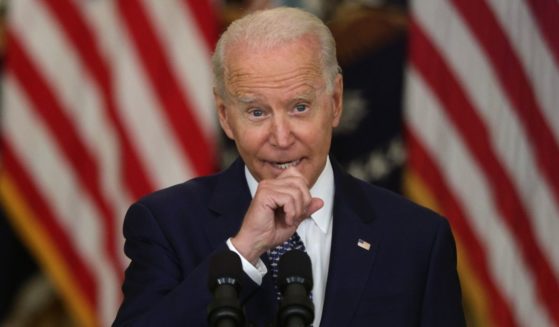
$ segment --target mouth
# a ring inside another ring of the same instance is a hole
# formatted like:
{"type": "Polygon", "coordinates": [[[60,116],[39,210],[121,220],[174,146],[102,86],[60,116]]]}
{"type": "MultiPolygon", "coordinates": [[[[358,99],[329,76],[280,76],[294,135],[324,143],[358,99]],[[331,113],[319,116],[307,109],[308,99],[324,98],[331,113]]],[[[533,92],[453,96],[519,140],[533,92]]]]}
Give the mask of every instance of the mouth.
{"type": "Polygon", "coordinates": [[[284,170],[290,167],[294,167],[298,165],[301,161],[301,159],[299,159],[297,160],[290,161],[284,162],[271,162],[273,166],[277,167],[276,168],[284,170]]]}

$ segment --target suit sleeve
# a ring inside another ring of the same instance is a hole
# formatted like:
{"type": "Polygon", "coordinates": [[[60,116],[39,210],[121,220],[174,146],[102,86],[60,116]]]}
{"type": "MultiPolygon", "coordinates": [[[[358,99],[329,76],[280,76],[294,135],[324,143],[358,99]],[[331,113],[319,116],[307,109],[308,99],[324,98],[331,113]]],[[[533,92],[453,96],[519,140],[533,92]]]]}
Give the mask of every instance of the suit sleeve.
{"type": "MultiPolygon", "coordinates": [[[[113,326],[206,326],[206,308],[211,299],[207,280],[209,259],[214,252],[227,249],[225,241],[219,249],[208,249],[206,253],[192,253],[191,257],[180,260],[175,250],[150,210],[146,206],[136,203],[127,212],[124,223],[125,253],[131,260],[130,264],[125,273],[125,278],[122,288],[124,295],[124,299],[113,326]]],[[[245,295],[257,287],[246,275],[242,284],[248,286],[245,295]]]]}
{"type": "Polygon", "coordinates": [[[421,326],[429,327],[440,326],[465,326],[465,322],[462,305],[460,284],[456,268],[456,249],[454,240],[448,222],[443,219],[437,231],[432,250],[423,302],[421,320],[421,326]]]}

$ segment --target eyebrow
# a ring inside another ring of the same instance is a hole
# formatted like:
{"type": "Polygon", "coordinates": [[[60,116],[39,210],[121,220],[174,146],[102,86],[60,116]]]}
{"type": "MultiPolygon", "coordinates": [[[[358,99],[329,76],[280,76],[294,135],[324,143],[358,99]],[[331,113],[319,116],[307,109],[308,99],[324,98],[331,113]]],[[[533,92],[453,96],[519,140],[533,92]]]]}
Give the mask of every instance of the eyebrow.
{"type": "Polygon", "coordinates": [[[315,89],[311,89],[307,91],[300,94],[299,94],[292,99],[296,100],[304,100],[309,101],[317,97],[317,95],[318,91],[315,89]]]}
{"type": "Polygon", "coordinates": [[[260,99],[256,96],[243,95],[243,96],[236,97],[236,100],[242,103],[247,104],[249,104],[260,101],[258,100],[260,99]]]}
{"type": "MultiPolygon", "coordinates": [[[[319,91],[314,88],[310,88],[306,90],[297,94],[293,97],[286,102],[306,101],[310,101],[316,98],[319,91]]],[[[234,96],[234,99],[239,102],[246,105],[261,102],[263,98],[257,95],[241,95],[239,96],[234,96]]]]}

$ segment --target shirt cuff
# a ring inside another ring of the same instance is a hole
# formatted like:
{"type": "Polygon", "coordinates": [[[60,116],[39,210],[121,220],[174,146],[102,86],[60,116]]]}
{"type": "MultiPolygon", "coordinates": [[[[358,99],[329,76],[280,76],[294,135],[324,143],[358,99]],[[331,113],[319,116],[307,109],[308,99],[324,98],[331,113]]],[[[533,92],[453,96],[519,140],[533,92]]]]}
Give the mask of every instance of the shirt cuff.
{"type": "Polygon", "coordinates": [[[238,254],[241,259],[242,266],[243,270],[256,284],[261,285],[263,277],[267,272],[267,268],[261,259],[259,258],[255,266],[251,264],[248,260],[241,255],[231,242],[231,238],[229,238],[226,243],[229,249],[234,252],[238,254]]]}

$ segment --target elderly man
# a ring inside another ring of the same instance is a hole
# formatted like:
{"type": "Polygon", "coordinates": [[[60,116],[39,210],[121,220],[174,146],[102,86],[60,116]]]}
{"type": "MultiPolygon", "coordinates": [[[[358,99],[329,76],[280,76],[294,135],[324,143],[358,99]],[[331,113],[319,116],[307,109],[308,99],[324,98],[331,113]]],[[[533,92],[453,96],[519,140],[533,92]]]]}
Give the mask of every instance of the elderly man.
{"type": "Polygon", "coordinates": [[[240,300],[245,309],[247,319],[259,326],[268,325],[274,321],[278,305],[270,264],[270,254],[276,246],[296,240],[311,257],[314,284],[311,295],[316,310],[313,326],[464,326],[453,236],[445,219],[398,196],[347,175],[328,156],[333,130],[339,123],[342,112],[343,80],[336,60],[334,40],[327,27],[313,15],[294,8],[279,8],[254,13],[234,22],[219,40],[213,59],[215,79],[215,100],[220,124],[227,136],[235,142],[240,158],[221,174],[198,178],[149,195],[131,206],[125,218],[124,231],[126,239],[125,251],[131,260],[123,287],[125,297],[114,325],[155,326],[206,326],[206,308],[212,297],[207,287],[208,261],[215,252],[228,248],[240,255],[244,272],[240,300]]]}

